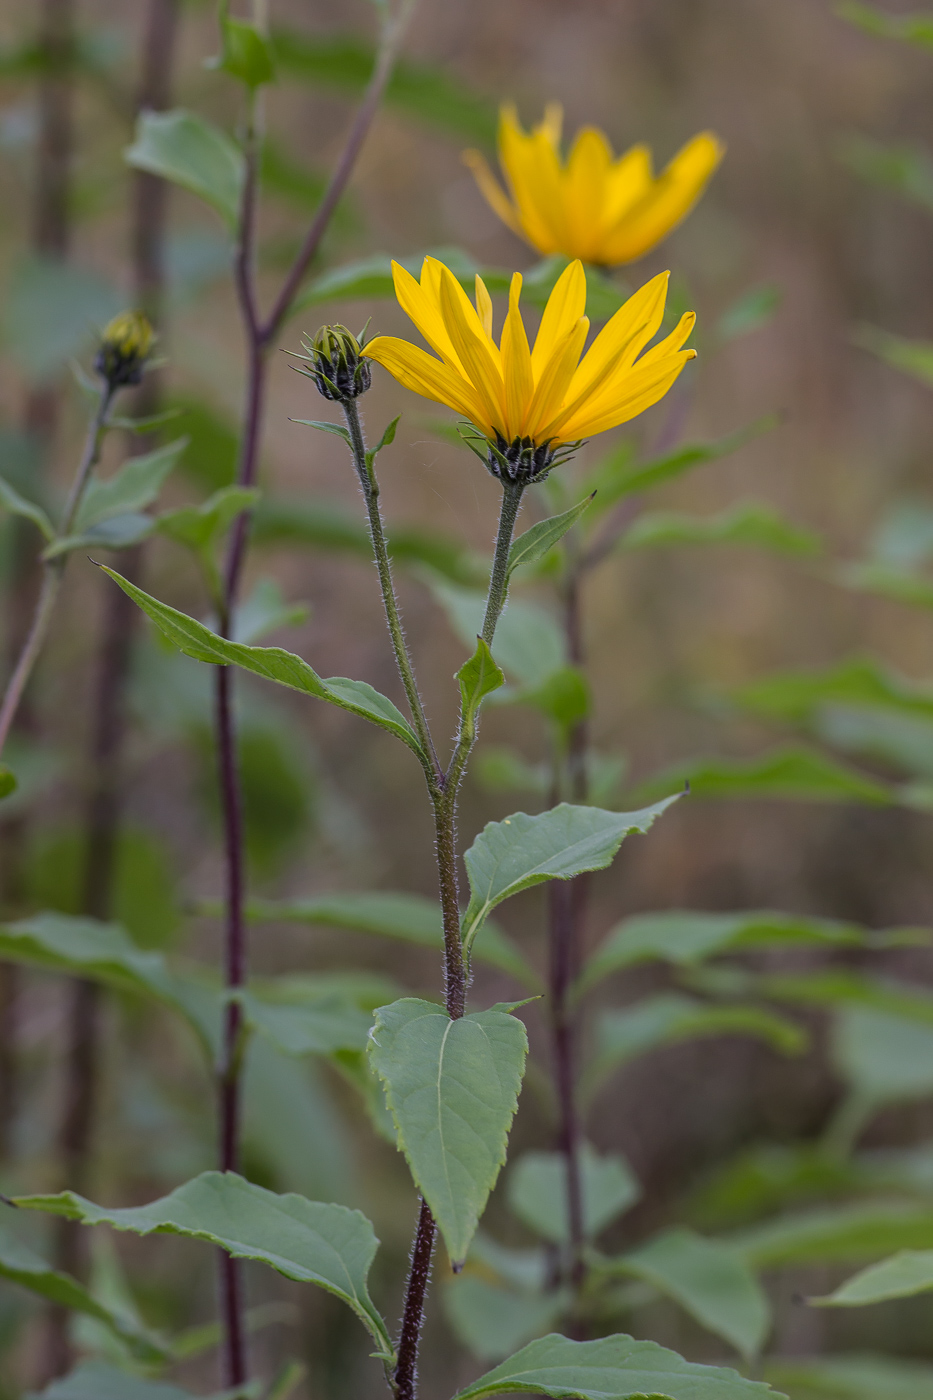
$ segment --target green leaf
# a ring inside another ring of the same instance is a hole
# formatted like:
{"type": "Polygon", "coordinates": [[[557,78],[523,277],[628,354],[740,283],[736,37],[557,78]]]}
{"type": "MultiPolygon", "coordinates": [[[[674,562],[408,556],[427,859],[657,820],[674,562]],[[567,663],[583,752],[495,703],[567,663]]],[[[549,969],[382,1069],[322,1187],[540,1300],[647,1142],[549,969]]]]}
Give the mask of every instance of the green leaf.
{"type": "Polygon", "coordinates": [[[833,1057],[836,1067],[850,1085],[872,1104],[922,1099],[933,1093],[933,1017],[928,1024],[868,1006],[849,1005],[840,1010],[834,1023],[832,1039],[833,1057]]]}
{"type": "Polygon", "coordinates": [[[674,512],[645,513],[637,517],[620,541],[621,547],[626,550],[688,544],[721,544],[746,546],[797,555],[814,555],[820,552],[820,538],[813,532],[793,525],[767,504],[758,502],[745,502],[717,515],[703,518],[684,515],[674,512]]]}
{"type": "Polygon", "coordinates": [[[180,455],[188,445],[190,439],[183,437],[147,454],[129,458],[113,475],[105,480],[92,479],[82,498],[74,524],[75,533],[81,533],[105,520],[131,513],[141,512],[157,499],[167,478],[175,466],[180,455]]]}
{"type": "Polygon", "coordinates": [[[836,14],[874,36],[901,40],[925,49],[933,49],[933,15],[921,13],[912,15],[896,16],[885,13],[861,0],[841,0],[836,6],[836,14]]]}
{"type": "Polygon", "coordinates": [[[371,469],[376,456],[384,447],[391,445],[394,442],[398,425],[401,415],[397,415],[389,424],[384,431],[382,436],[375,448],[371,449],[366,452],[366,461],[369,468],[371,469]]]}
{"type": "Polygon", "coordinates": [[[635,1058],[656,1049],[694,1039],[727,1035],[748,1036],[762,1040],[783,1054],[800,1054],[808,1044],[806,1034],[792,1021],[756,1006],[736,1004],[711,1005],[670,991],[646,998],[629,1008],[603,1012],[597,1021],[594,1058],[585,1070],[581,1092],[587,1100],[596,1093],[609,1075],[635,1058]]]}
{"type": "MultiPolygon", "coordinates": [[[[43,380],[56,372],[94,340],[97,329],[125,307],[124,294],[114,285],[97,274],[57,259],[30,258],[13,267],[5,293],[0,321],[3,342],[10,355],[32,380],[43,380]]],[[[92,388],[96,398],[100,386],[94,381],[92,388]]]]}
{"type": "Polygon", "coordinates": [[[532,705],[553,721],[564,731],[569,731],[589,716],[592,706],[592,697],[588,678],[584,672],[575,666],[565,666],[554,671],[540,684],[533,688],[509,693],[501,698],[500,703],[520,703],[532,705]]]}
{"type": "Polygon", "coordinates": [[[0,476],[0,508],[13,515],[30,520],[48,541],[55,537],[55,530],[45,511],[35,503],[22,496],[10,482],[0,476]]]}
{"type": "MultiPolygon", "coordinates": [[[[53,1381],[41,1393],[25,1395],[24,1400],[193,1400],[191,1393],[166,1382],[145,1379],[97,1361],[84,1361],[73,1371],[66,1376],[53,1381]]],[[[242,1392],[225,1392],[230,1400],[242,1392]]],[[[224,1400],[218,1394],[212,1400],[224,1400]]]]}
{"type": "Polygon", "coordinates": [[[328,421],[320,420],[309,420],[291,419],[296,425],[309,426],[323,432],[339,437],[350,447],[351,441],[348,429],[342,425],[328,421]]]}
{"type": "Polygon", "coordinates": [[[860,1307],[899,1298],[910,1297],[933,1290],[933,1250],[905,1249],[882,1261],[865,1269],[848,1280],[828,1296],[808,1299],[811,1305],[827,1307],[860,1307]]]}
{"type": "Polygon", "coordinates": [[[773,284],[765,284],[749,289],[721,315],[716,328],[720,340],[727,341],[740,338],[761,328],[769,323],[780,306],[783,296],[781,288],[773,284]]]}
{"type": "Polygon", "coordinates": [[[850,170],[867,182],[892,190],[929,211],[933,211],[933,162],[928,151],[921,145],[911,142],[884,144],[861,136],[851,135],[840,144],[840,157],[850,170]]]}
{"type": "Polygon", "coordinates": [[[330,1055],[341,1050],[362,1050],[366,1047],[373,1016],[342,998],[334,996],[311,1000],[306,1004],[277,1004],[247,992],[242,998],[245,1017],[250,1026],[265,1036],[280,1053],[297,1056],[313,1054],[330,1055]]]}
{"type": "MultiPolygon", "coordinates": [[[[530,1152],[525,1154],[510,1169],[507,1179],[507,1192],[510,1208],[531,1230],[558,1245],[569,1243],[570,1235],[567,1202],[566,1159],[558,1152],[530,1152]]],[[[637,1202],[641,1195],[641,1187],[624,1158],[619,1155],[600,1156],[589,1144],[583,1144],[580,1155],[581,1189],[583,1208],[583,1231],[587,1238],[595,1238],[617,1217],[637,1202]]]]}
{"type": "Polygon", "coordinates": [[[245,170],[244,157],[239,147],[223,130],[196,114],[179,108],[165,112],[145,111],[139,116],[134,143],[123,153],[127,163],[184,187],[214,207],[232,230],[238,220],[245,170]]]}
{"type": "Polygon", "coordinates": [[[837,578],[842,585],[856,591],[870,593],[893,601],[926,608],[933,608],[933,581],[918,573],[881,564],[866,563],[843,566],[838,572],[837,578]]]}
{"type": "Polygon", "coordinates": [[[130,513],[108,519],[88,528],[84,533],[60,537],[43,551],[42,558],[48,560],[77,550],[122,549],[134,546],[150,536],[154,531],[156,523],[151,516],[139,513],[130,513]]]}
{"type": "Polygon", "coordinates": [[[90,1225],[103,1224],[142,1235],[169,1234],[204,1240],[225,1249],[231,1256],[262,1261],[287,1278],[320,1286],[348,1303],[374,1338],[382,1356],[392,1357],[392,1349],[384,1322],[368,1296],[367,1275],[379,1244],[368,1219],[360,1212],[338,1205],[313,1202],[295,1194],[277,1195],[233,1173],[206,1172],[146,1206],[107,1210],[72,1192],[18,1197],[14,1203],[22,1208],[42,1210],[90,1225]]]}
{"type": "Polygon", "coordinates": [[[576,522],[591,503],[595,492],[565,512],[537,523],[513,541],[508,557],[507,574],[509,579],[517,567],[533,564],[541,560],[576,522]]]}
{"type": "Polygon", "coordinates": [[[928,387],[933,386],[933,343],[905,338],[887,332],[880,328],[862,324],[853,338],[856,344],[878,357],[891,367],[916,379],[928,387]]]}
{"type": "Polygon", "coordinates": [[[12,795],[18,789],[18,780],[12,770],[4,764],[0,764],[0,800],[12,795]]]}
{"type": "Polygon", "coordinates": [[[223,71],[241,82],[252,91],[273,81],[275,77],[274,53],[271,42],[254,24],[230,17],[227,11],[230,5],[228,0],[220,15],[222,50],[220,57],[208,60],[205,66],[223,71]]]}
{"type": "Polygon", "coordinates": [[[452,1020],[434,1004],[408,997],[377,1011],[369,1051],[373,1065],[383,1081],[400,1143],[416,1185],[435,1217],[452,1261],[462,1262],[505,1158],[508,1133],[517,1105],[528,1041],[523,1023],[498,1007],[452,1020]]]}
{"type": "Polygon", "coordinates": [[[261,496],[257,489],[229,486],[218,490],[198,506],[191,505],[177,508],[163,513],[158,517],[157,528],[171,539],[201,555],[208,555],[224,535],[238,515],[254,506],[261,496]]]}
{"type": "Polygon", "coordinates": [[[838,665],[823,671],[778,673],[744,687],[734,694],[740,704],[754,712],[796,723],[807,721],[823,707],[856,706],[882,709],[933,720],[933,689],[909,680],[872,657],[859,657],[843,661],[838,665]]]}
{"type": "Polygon", "coordinates": [[[338,677],[323,681],[303,659],[280,648],[251,647],[223,639],[202,624],[150,596],[112,570],[104,568],[105,572],[134,600],[179,650],[199,661],[218,665],[233,664],[262,677],[333,704],[367,719],[394,734],[410,747],[419,758],[425,760],[416,736],[410,725],[392,703],[366,683],[338,677]]]}
{"type": "Polygon", "coordinates": [[[24,1245],[5,1232],[0,1232],[0,1277],[24,1288],[50,1302],[94,1318],[125,1343],[138,1358],[151,1364],[165,1361],[167,1349],[154,1335],[135,1325],[120,1310],[113,1310],[97,1299],[75,1278],[54,1268],[24,1245]]]}
{"type": "Polygon", "coordinates": [[[903,1248],[933,1248],[933,1212],[928,1205],[881,1201],[853,1204],[787,1214],[724,1237],[724,1242],[739,1253],[754,1268],[772,1268],[792,1264],[818,1263],[822,1265],[863,1260],[903,1248]]]}
{"type": "MultiPolygon", "coordinates": [[[[403,58],[397,62],[386,89],[385,101],[388,106],[427,125],[455,136],[494,145],[497,119],[495,104],[457,79],[447,66],[430,64],[403,58]]],[[[278,67],[282,74],[352,94],[362,93],[370,80],[376,57],[374,46],[358,35],[337,33],[309,35],[277,27],[273,32],[273,44],[278,67]]]]}
{"type": "MultiPolygon", "coordinates": [[[[587,961],[577,984],[578,995],[615,971],[656,959],[688,967],[725,952],[771,946],[792,946],[855,947],[873,944],[874,937],[871,931],[843,922],[762,910],[720,914],[695,911],[672,910],[656,914],[635,915],[615,926],[587,961]]],[[[888,946],[880,935],[875,942],[888,946]]]]}
{"type": "Polygon", "coordinates": [[[796,1400],[878,1400],[882,1396],[887,1400],[933,1400],[933,1366],[920,1362],[863,1353],[844,1353],[828,1356],[770,1361],[764,1368],[769,1381],[790,1391],[796,1400]]]}
{"type": "Polygon", "coordinates": [[[674,1228],[656,1236],[640,1248],[609,1261],[609,1269],[644,1280],[676,1302],[706,1329],[725,1340],[750,1362],[760,1353],[771,1326],[771,1312],[767,1297],[748,1265],[731,1250],[716,1240],[706,1239],[687,1228],[674,1228]]]}
{"type": "MultiPolygon", "coordinates": [[[[562,631],[550,613],[537,605],[521,600],[511,601],[500,619],[492,647],[493,657],[506,673],[528,690],[535,690],[546,682],[554,673],[567,665],[566,642],[562,631]]],[[[472,649],[482,628],[486,597],[484,592],[457,587],[435,580],[430,582],[432,591],[447,613],[453,629],[465,646],[472,649]]]]}
{"type": "Polygon", "coordinates": [[[476,650],[472,657],[464,664],[456,674],[460,689],[463,720],[471,726],[484,697],[504,685],[505,676],[494,660],[487,644],[483,638],[478,635],[476,650]]]}
{"type": "Polygon", "coordinates": [[[895,799],[894,791],[881,783],[816,751],[797,745],[784,745],[751,759],[703,757],[672,766],[636,789],[635,799],[647,800],[656,795],[687,783],[693,796],[713,798],[773,798],[808,801],[857,801],[889,806],[895,799]]]}
{"type": "Polygon", "coordinates": [[[555,1333],[531,1343],[506,1361],[458,1393],[453,1400],[479,1400],[487,1395],[525,1393],[550,1397],[554,1400],[751,1400],[775,1394],[765,1385],[747,1380],[733,1370],[688,1362],[672,1351],[649,1341],[637,1341],[622,1333],[588,1342],[575,1342],[555,1333]]]}
{"type": "MultiPolygon", "coordinates": [[[[442,919],[438,901],[419,896],[390,892],[338,893],[308,898],[279,901],[251,899],[246,906],[247,918],[258,921],[282,921],[332,926],[396,939],[440,950],[444,944],[442,919]]],[[[487,922],[476,938],[472,954],[479,960],[507,972],[527,986],[537,988],[540,980],[506,935],[491,922],[487,922]]]]}
{"type": "Polygon", "coordinates": [[[645,833],[661,813],[677,798],[673,796],[640,811],[621,813],[564,803],[535,817],[519,812],[501,822],[489,823],[464,856],[472,896],[461,927],[464,947],[468,948],[487,915],[503,900],[550,879],[570,879],[581,873],[605,868],[610,864],[627,834],[645,833]]]}
{"type": "Polygon", "coordinates": [[[545,1293],[518,1292],[500,1283],[491,1281],[480,1274],[465,1271],[449,1281],[441,1292],[447,1320],[458,1339],[482,1361],[498,1361],[554,1325],[568,1306],[569,1298],[566,1290],[556,1290],[545,1293]]]}
{"type": "Polygon", "coordinates": [[[219,1003],[215,992],[171,974],[160,953],[139,950],[118,925],[55,913],[42,913],[21,921],[0,924],[0,955],[4,960],[99,981],[117,989],[159,1000],[182,1015],[198,1036],[208,1056],[212,1054],[219,1003]]]}
{"type": "Polygon", "coordinates": [[[309,604],[303,603],[286,603],[277,582],[273,579],[259,578],[247,598],[236,608],[233,630],[234,641],[251,645],[267,634],[288,626],[300,625],[307,620],[310,612],[309,604]]]}

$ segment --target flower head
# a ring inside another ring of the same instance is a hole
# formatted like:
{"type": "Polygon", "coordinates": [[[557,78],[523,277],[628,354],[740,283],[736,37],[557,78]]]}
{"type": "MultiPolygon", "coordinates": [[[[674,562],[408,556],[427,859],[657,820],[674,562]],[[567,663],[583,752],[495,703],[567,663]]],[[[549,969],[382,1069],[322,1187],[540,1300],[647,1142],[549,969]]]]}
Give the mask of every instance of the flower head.
{"type": "Polygon", "coordinates": [[[475,307],[448,268],[430,256],[424,260],[420,283],[400,265],[392,264],[398,300],[440,359],[398,337],[378,336],[362,352],[383,365],[404,386],[448,406],[468,419],[491,445],[492,459],[503,469],[511,453],[530,480],[547,473],[558,449],[628,421],[661,399],[696,352],[682,348],[696,321],[693,313],[684,314],[675,330],[653,348],[645,349],[661,327],[669,273],[659,274],[633,295],[609,321],[580,360],[590,325],[585,310],[586,278],[580,261],[570,264],[558,280],[547,302],[533,348],[529,344],[519,308],[522,274],[512,275],[508,310],[499,345],[493,340],[493,305],[483,280],[477,275],[475,307]]]}
{"type": "Polygon", "coordinates": [[[322,326],[313,339],[303,338],[303,345],[308,354],[294,357],[305,360],[310,368],[298,370],[314,380],[320,393],[329,400],[340,401],[355,398],[370,388],[371,382],[371,367],[363,357],[364,333],[358,338],[343,325],[322,326]]]}
{"type": "Polygon", "coordinates": [[[580,130],[564,164],[560,152],[562,110],[559,104],[548,104],[543,121],[528,134],[521,128],[514,106],[501,108],[498,147],[509,194],[500,185],[483,156],[475,149],[463,153],[487,202],[510,228],[545,256],[556,253],[606,267],[635,261],[661,242],[693,207],[723,156],[723,147],[711,132],[696,135],[657,177],[653,175],[651,153],[645,145],[637,145],[615,159],[605,134],[591,126],[580,130]]]}
{"type": "Polygon", "coordinates": [[[146,315],[142,311],[122,312],[112,319],[103,331],[95,363],[96,372],[113,388],[139,383],[155,340],[155,333],[146,315]]]}

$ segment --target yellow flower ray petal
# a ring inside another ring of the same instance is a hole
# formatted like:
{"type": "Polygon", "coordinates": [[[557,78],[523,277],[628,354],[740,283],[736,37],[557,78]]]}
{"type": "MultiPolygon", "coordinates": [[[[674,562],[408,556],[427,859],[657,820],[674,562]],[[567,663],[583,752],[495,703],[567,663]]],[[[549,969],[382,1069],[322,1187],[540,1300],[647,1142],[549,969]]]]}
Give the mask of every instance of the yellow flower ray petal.
{"type": "Polygon", "coordinates": [[[602,228],[604,221],[604,207],[609,173],[612,163],[612,154],[605,136],[597,128],[587,127],[579,130],[569,155],[562,181],[565,207],[567,211],[570,238],[574,246],[586,251],[589,261],[598,259],[602,228]]]}
{"type": "Polygon", "coordinates": [[[505,426],[505,396],[501,370],[499,366],[500,355],[484,334],[476,313],[450,271],[441,265],[440,296],[441,311],[449,334],[466,373],[484,407],[484,417],[502,432],[505,426]],[[472,316],[465,315],[460,298],[465,302],[472,316]]]}
{"type": "Polygon", "coordinates": [[[437,301],[404,267],[393,260],[392,269],[396,296],[399,304],[434,350],[457,371],[462,374],[463,369],[444,324],[437,301]]]}
{"type": "Polygon", "coordinates": [[[638,206],[628,211],[617,228],[607,234],[606,246],[613,265],[632,261],[641,256],[682,221],[695,205],[723,156],[724,148],[711,133],[701,133],[685,146],[670,163],[638,206]]]}
{"type": "Polygon", "coordinates": [[[582,316],[569,330],[561,343],[556,346],[538,382],[524,421],[522,432],[540,442],[546,441],[550,435],[547,426],[560,412],[566,393],[574,375],[589,328],[589,320],[582,316]]]}
{"type": "Polygon", "coordinates": [[[696,312],[686,312],[682,316],[677,326],[666,338],[645,352],[637,362],[639,368],[680,350],[684,343],[693,331],[696,320],[696,312]]]}
{"type": "Polygon", "coordinates": [[[578,399],[589,392],[610,360],[617,361],[619,349],[628,351],[630,364],[640,351],[657,332],[663,318],[670,273],[664,271],[652,279],[630,297],[608,322],[596,338],[579,366],[570,391],[578,399]]]}
{"type": "Polygon", "coordinates": [[[423,396],[445,405],[469,419],[482,431],[488,434],[494,433],[494,426],[473,386],[450,368],[420,348],[399,338],[379,335],[365,347],[364,354],[382,365],[404,386],[423,396]]]}
{"type": "Polygon", "coordinates": [[[615,399],[611,407],[606,406],[597,414],[594,406],[587,406],[565,424],[559,435],[558,441],[572,441],[593,436],[630,420],[654,405],[666,394],[688,361],[696,357],[696,351],[687,350],[650,365],[643,371],[633,371],[624,395],[615,399]]]}
{"type": "Polygon", "coordinates": [[[462,161],[472,172],[482,194],[492,209],[507,226],[520,237],[527,238],[518,212],[515,206],[499,183],[482,153],[474,149],[467,149],[462,154],[462,161]]]}
{"type": "Polygon", "coordinates": [[[529,243],[540,251],[555,252],[554,232],[546,218],[542,219],[534,197],[533,148],[534,136],[527,136],[519,125],[514,107],[504,106],[500,114],[498,141],[500,163],[507,180],[523,235],[529,243]]]}
{"type": "Polygon", "coordinates": [[[654,181],[651,151],[645,144],[639,144],[632,147],[615,161],[608,174],[603,217],[604,221],[603,234],[605,238],[629,210],[639,204],[650,190],[654,181]]]}
{"type": "Polygon", "coordinates": [[[532,353],[532,365],[536,384],[557,345],[565,340],[567,335],[585,313],[586,297],[586,278],[581,262],[575,259],[564,271],[555,284],[544,310],[532,353]]]}
{"type": "Polygon", "coordinates": [[[658,361],[669,358],[680,349],[693,330],[696,318],[693,312],[683,314],[677,327],[663,340],[640,357],[634,365],[630,362],[628,347],[623,347],[613,360],[605,367],[598,381],[593,383],[582,398],[567,406],[557,423],[548,425],[548,432],[563,431],[565,423],[584,410],[598,417],[628,392],[632,377],[658,361]]]}
{"type": "Polygon", "coordinates": [[[477,311],[481,324],[485,333],[491,340],[493,331],[493,308],[492,301],[487,288],[480,274],[475,274],[475,299],[477,311]]]}
{"type": "Polygon", "coordinates": [[[512,277],[509,296],[509,307],[502,334],[501,353],[505,393],[505,436],[508,441],[522,434],[526,410],[534,392],[531,356],[519,306],[522,277],[517,271],[512,277]]]}

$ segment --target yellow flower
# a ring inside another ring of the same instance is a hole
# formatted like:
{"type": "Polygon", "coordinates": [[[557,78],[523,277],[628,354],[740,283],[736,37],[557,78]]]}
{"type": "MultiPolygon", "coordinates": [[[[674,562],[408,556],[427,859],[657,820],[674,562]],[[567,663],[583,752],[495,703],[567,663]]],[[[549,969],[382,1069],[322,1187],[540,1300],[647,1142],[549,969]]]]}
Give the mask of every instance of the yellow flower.
{"type": "Polygon", "coordinates": [[[155,333],[146,315],[140,311],[122,312],[114,317],[103,330],[95,364],[98,373],[114,388],[138,383],[142,376],[146,362],[152,351],[155,338],[155,333]]]}
{"type": "Polygon", "coordinates": [[[463,153],[487,201],[509,227],[545,256],[558,253],[607,268],[636,260],[660,243],[693,207],[723,156],[724,148],[712,133],[704,132],[691,139],[658,177],[653,176],[651,154],[645,145],[636,145],[615,160],[605,134],[592,126],[580,130],[564,165],[560,153],[562,110],[559,104],[548,104],[543,122],[527,134],[521,129],[514,106],[501,108],[498,145],[500,160],[512,198],[501,187],[483,156],[475,149],[463,153]]]}
{"type": "Polygon", "coordinates": [[[645,350],[662,323],[669,273],[659,274],[632,296],[599,333],[581,361],[589,326],[584,309],[587,283],[581,262],[575,260],[562,274],[549,297],[533,348],[529,345],[519,308],[522,274],[514,273],[500,346],[493,340],[493,305],[483,280],[477,275],[475,308],[449,269],[430,256],[424,260],[420,283],[400,265],[392,264],[398,300],[440,359],[401,339],[380,335],[362,352],[383,365],[403,385],[464,415],[494,447],[490,467],[507,448],[524,451],[530,480],[551,467],[555,450],[623,423],[658,402],[696,351],[681,349],[696,321],[693,313],[684,314],[675,330],[656,346],[645,350]]]}

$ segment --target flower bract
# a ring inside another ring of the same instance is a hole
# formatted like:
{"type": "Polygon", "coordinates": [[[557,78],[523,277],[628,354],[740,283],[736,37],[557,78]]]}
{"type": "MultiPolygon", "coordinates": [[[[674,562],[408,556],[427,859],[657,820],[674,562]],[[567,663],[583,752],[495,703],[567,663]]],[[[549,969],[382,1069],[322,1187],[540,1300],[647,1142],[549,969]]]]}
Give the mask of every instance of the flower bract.
{"type": "Polygon", "coordinates": [[[636,145],[615,159],[605,134],[592,126],[580,130],[565,162],[560,157],[562,110],[559,104],[548,104],[543,121],[528,134],[522,129],[513,106],[503,106],[500,115],[498,150],[508,190],[502,188],[480,151],[470,150],[463,154],[490,206],[509,227],[544,255],[559,254],[609,268],[638,259],[660,243],[694,206],[723,155],[723,146],[710,131],[695,136],[657,177],[653,174],[651,152],[645,145],[636,145]]]}
{"type": "Polygon", "coordinates": [[[420,282],[398,264],[392,264],[398,300],[439,358],[400,338],[379,335],[362,352],[383,365],[403,385],[428,398],[447,405],[469,420],[491,444],[523,442],[530,449],[576,442],[630,420],[663,397],[695,351],[682,348],[695,323],[694,313],[686,313],[668,337],[646,350],[662,323],[669,273],[659,274],[634,294],[605,325],[581,359],[590,324],[585,314],[586,276],[578,260],[566,267],[549,297],[533,347],[529,345],[519,306],[522,274],[514,273],[500,344],[493,337],[493,305],[484,281],[477,275],[475,306],[449,269],[434,258],[424,259],[420,282]]]}

